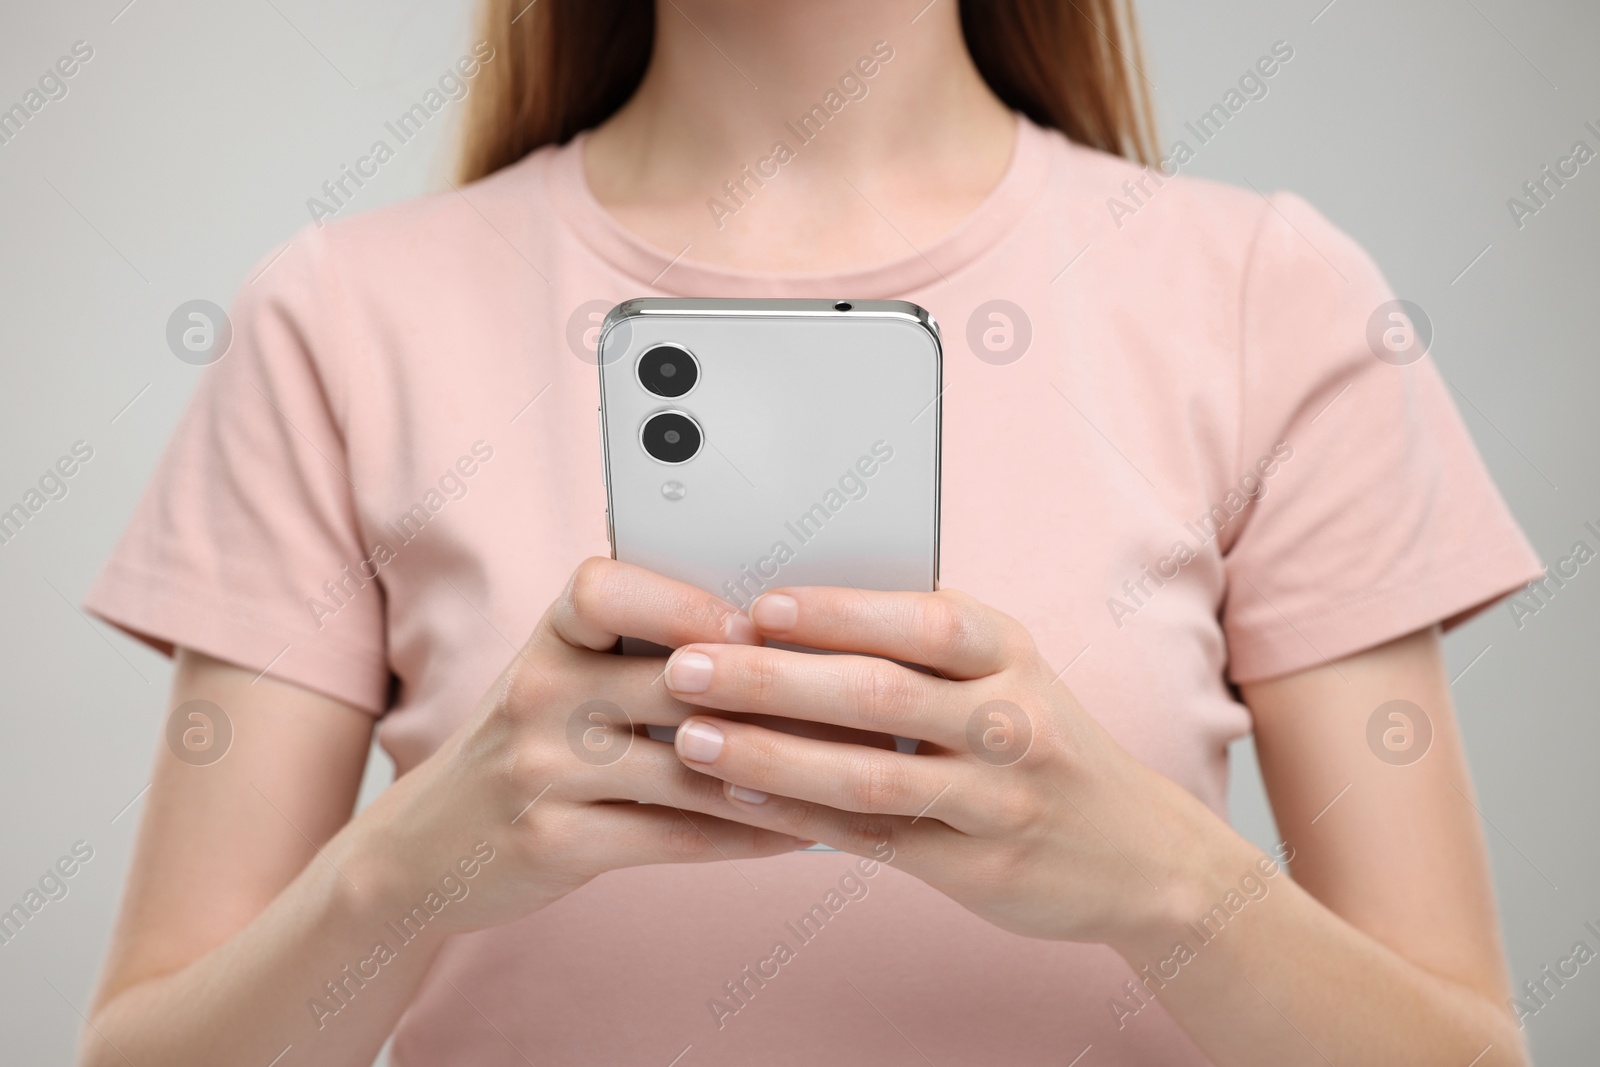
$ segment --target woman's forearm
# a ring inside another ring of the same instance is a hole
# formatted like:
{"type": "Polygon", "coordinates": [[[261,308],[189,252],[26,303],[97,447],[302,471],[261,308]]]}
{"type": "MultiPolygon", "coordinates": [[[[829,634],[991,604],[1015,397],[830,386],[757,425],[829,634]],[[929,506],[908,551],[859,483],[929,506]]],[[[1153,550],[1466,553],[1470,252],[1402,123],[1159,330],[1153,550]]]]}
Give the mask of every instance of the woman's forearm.
{"type": "Polygon", "coordinates": [[[607,760],[575,752],[569,731],[574,695],[603,693],[664,723],[677,712],[660,688],[661,660],[610,654],[621,633],[665,647],[697,641],[759,641],[744,616],[699,589],[611,559],[585,560],[522,649],[469,715],[432,755],[403,774],[354,819],[348,817],[371,738],[371,719],[359,711],[290,684],[256,687],[253,672],[217,661],[181,660],[173,705],[198,697],[227,703],[237,737],[227,763],[205,774],[165,757],[159,762],[113,946],[87,1027],[81,1060],[91,1067],[195,1067],[220,1063],[270,1067],[292,1045],[281,1065],[369,1065],[417,991],[450,933],[490,929],[518,921],[608,871],[654,864],[710,863],[781,855],[812,843],[733,820],[734,808],[653,741],[640,742],[627,721],[596,726],[607,760]],[[293,819],[267,795],[295,796],[293,819]],[[693,814],[693,836],[683,834],[685,812],[693,814]],[[307,860],[306,844],[327,839],[307,860]]]}
{"type": "Polygon", "coordinates": [[[1473,989],[1414,964],[1335,914],[1229,828],[1221,827],[1229,840],[1186,896],[1192,914],[1174,918],[1165,930],[1152,930],[1136,944],[1114,946],[1136,972],[1135,981],[1107,1004],[1123,1031],[1149,1023],[1140,1017],[1155,1003],[1161,1004],[1220,1067],[1344,1064],[1467,1067],[1523,1067],[1528,1061],[1515,1020],[1489,993],[1473,989]]]}
{"type": "MultiPolygon", "coordinates": [[[[411,999],[447,936],[422,904],[434,886],[403,884],[410,879],[379,872],[379,863],[360,862],[349,838],[368,834],[360,819],[346,827],[258,916],[220,946],[176,972],[138,980],[111,994],[86,1027],[81,1061],[89,1067],[121,1067],[128,1062],[183,1067],[228,1063],[271,1064],[292,1045],[288,1063],[346,1067],[369,1066],[411,999]]],[[[203,898],[203,881],[193,891],[203,898]]]]}

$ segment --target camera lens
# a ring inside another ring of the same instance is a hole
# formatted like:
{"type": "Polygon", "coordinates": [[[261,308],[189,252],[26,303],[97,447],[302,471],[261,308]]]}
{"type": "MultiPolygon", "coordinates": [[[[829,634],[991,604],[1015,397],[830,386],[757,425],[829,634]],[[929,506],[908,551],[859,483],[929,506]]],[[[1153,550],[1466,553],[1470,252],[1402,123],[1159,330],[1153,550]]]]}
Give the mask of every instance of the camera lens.
{"type": "Polygon", "coordinates": [[[700,427],[692,418],[680,412],[668,411],[651,416],[644,424],[641,431],[641,442],[644,449],[650,456],[664,463],[676,464],[686,462],[700,450],[702,439],[700,427]]]}
{"type": "Polygon", "coordinates": [[[647,350],[639,360],[637,371],[640,382],[649,391],[660,396],[672,398],[683,396],[696,384],[698,377],[698,368],[692,355],[684,349],[671,345],[660,345],[647,350]]]}

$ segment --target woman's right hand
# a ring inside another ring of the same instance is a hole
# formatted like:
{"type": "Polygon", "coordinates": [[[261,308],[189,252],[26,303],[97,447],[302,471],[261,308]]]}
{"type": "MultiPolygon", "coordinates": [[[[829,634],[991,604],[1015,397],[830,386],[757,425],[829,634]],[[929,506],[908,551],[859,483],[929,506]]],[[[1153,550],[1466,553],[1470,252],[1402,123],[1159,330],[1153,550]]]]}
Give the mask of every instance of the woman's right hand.
{"type": "Polygon", "coordinates": [[[348,874],[374,908],[418,905],[449,874],[468,889],[438,912],[439,929],[458,932],[507,923],[543,907],[607,870],[647,864],[733,860],[786,853],[811,843],[737,822],[720,781],[684,767],[669,743],[652,740],[645,725],[674,727],[697,709],[670,696],[661,680],[665,657],[616,655],[611,652],[621,634],[671,648],[698,641],[760,644],[760,636],[746,617],[727,603],[701,590],[628,564],[597,557],[585,560],[473,714],[434,754],[400,779],[328,845],[335,865],[348,874]]]}

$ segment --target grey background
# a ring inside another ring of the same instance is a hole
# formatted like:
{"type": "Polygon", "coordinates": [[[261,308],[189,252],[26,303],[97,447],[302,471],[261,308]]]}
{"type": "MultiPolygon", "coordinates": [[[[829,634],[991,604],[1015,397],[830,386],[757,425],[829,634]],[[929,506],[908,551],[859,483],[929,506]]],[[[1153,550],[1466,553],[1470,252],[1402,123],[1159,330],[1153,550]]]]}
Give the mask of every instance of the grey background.
{"type": "MultiPolygon", "coordinates": [[[[0,154],[0,351],[6,386],[0,405],[0,506],[10,507],[79,438],[93,445],[94,457],[0,555],[6,743],[0,747],[0,904],[10,906],[75,840],[88,840],[96,856],[0,955],[0,1027],[10,1063],[67,1063],[112,920],[165,707],[169,664],[74,608],[125,522],[200,371],[172,357],[163,336],[172,309],[196,297],[226,304],[256,258],[308,219],[305,202],[472,43],[464,3],[148,0],[53,4],[7,3],[0,17],[0,108],[10,107],[75,40],[87,40],[95,56],[0,154]]],[[[1434,353],[1502,490],[1547,563],[1600,526],[1594,304],[1600,289],[1600,161],[1592,162],[1519,232],[1505,200],[1581,138],[1600,148],[1584,121],[1600,122],[1600,10],[1576,0],[1532,6],[1501,0],[1309,0],[1204,4],[1144,0],[1141,11],[1164,148],[1280,38],[1296,56],[1184,172],[1301,193],[1371,250],[1400,294],[1427,309],[1436,329],[1434,353]]],[[[1448,651],[1492,856],[1515,982],[1566,955],[1600,913],[1595,636],[1600,633],[1600,564],[1590,564],[1520,630],[1504,606],[1450,637],[1448,651]]],[[[1539,1064],[1589,1063],[1600,1044],[1600,965],[1588,966],[1527,1027],[1539,1064]]],[[[448,147],[437,121],[361,190],[349,211],[365,210],[440,186],[448,147]]],[[[1247,742],[1236,749],[1235,822],[1264,848],[1276,840],[1247,742]]],[[[381,755],[370,766],[364,798],[383,787],[390,770],[381,755]]]]}

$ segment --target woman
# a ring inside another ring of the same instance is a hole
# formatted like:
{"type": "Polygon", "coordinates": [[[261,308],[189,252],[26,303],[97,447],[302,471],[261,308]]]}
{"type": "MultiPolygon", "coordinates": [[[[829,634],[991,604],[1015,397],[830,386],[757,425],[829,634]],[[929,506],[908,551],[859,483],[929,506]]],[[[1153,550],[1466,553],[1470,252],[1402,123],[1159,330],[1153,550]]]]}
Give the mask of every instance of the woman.
{"type": "Polygon", "coordinates": [[[82,1050],[85,1064],[366,1064],[393,1031],[397,1064],[1523,1064],[1438,634],[1539,573],[1536,560],[1486,476],[1432,363],[1405,346],[1372,347],[1393,295],[1363,252],[1304,203],[1144,169],[1116,152],[1149,159],[1133,34],[1112,2],[933,3],[491,2],[474,60],[458,67],[470,96],[462,184],[430,198],[307,229],[265,259],[234,305],[234,346],[208,375],[131,527],[88,602],[102,616],[176,655],[176,725],[232,725],[225,759],[159,754],[123,910],[82,1050]],[[909,298],[945,323],[943,593],[778,589],[743,614],[707,594],[606,559],[591,343],[595,309],[648,294],[909,298]],[[1224,820],[1228,743],[1253,730],[1283,844],[1265,857],[1224,820]],[[627,708],[636,725],[680,726],[674,746],[639,734],[615,762],[587,761],[569,738],[575,708],[597,697],[627,708]],[[400,778],[359,816],[351,812],[374,728],[400,778]],[[1004,760],[964,741],[975,710],[989,706],[1010,753],[1004,760]],[[670,662],[609,655],[619,634],[675,648],[670,662]],[[915,755],[859,743],[864,732],[922,738],[915,755]],[[756,724],[753,715],[825,723],[813,738],[756,724]],[[847,653],[808,657],[762,646],[767,637],[847,653]]]}

